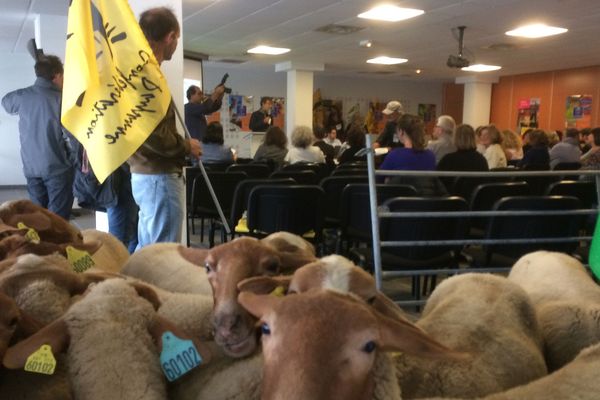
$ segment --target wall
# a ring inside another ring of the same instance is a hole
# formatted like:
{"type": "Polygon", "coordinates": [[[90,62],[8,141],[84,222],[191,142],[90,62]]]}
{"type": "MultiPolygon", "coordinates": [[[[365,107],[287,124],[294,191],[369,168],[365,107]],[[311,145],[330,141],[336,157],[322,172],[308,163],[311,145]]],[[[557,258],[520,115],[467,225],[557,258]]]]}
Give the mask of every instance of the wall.
{"type": "MultiPolygon", "coordinates": [[[[429,83],[406,81],[393,81],[381,79],[338,77],[326,74],[315,73],[314,80],[314,89],[320,89],[323,98],[329,99],[352,98],[386,101],[397,99],[401,101],[406,98],[405,111],[417,114],[418,103],[436,104],[439,116],[442,104],[442,84],[437,82],[429,83]]],[[[203,67],[205,88],[208,93],[219,83],[223,74],[227,72],[230,76],[227,85],[232,88],[234,94],[253,95],[254,109],[258,109],[261,96],[286,97],[286,72],[274,72],[247,71],[204,63],[203,67]]]]}
{"type": "Polygon", "coordinates": [[[449,115],[453,117],[457,125],[462,123],[464,98],[464,84],[447,83],[443,85],[443,92],[442,109],[439,115],[449,115]]]}
{"type": "Polygon", "coordinates": [[[589,67],[501,77],[499,83],[493,85],[492,92],[491,121],[502,129],[515,129],[517,122],[517,108],[519,99],[540,98],[541,102],[538,118],[539,127],[546,130],[565,129],[565,104],[567,96],[572,95],[585,94],[592,95],[593,100],[592,107],[592,126],[599,126],[600,94],[600,66],[589,67]]]}

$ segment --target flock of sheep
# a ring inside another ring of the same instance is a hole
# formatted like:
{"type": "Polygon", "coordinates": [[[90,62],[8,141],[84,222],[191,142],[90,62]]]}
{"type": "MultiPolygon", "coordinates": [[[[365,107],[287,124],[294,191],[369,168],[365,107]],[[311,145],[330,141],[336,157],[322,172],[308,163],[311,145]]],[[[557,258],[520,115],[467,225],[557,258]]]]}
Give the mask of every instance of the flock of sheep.
{"type": "Polygon", "coordinates": [[[478,399],[495,400],[524,399],[600,399],[600,380],[595,376],[600,369],[600,289],[579,261],[561,253],[535,252],[518,259],[508,277],[468,273],[445,279],[432,293],[418,321],[412,321],[392,301],[376,290],[372,276],[339,255],[316,258],[313,245],[294,235],[279,232],[261,240],[244,237],[207,250],[187,248],[177,244],[153,244],[130,256],[122,244],[111,235],[93,230],[81,232],[67,222],[27,201],[22,200],[0,204],[0,399],[124,399],[235,399],[322,400],[478,399]],[[185,344],[185,350],[176,350],[171,340],[185,344]]]}

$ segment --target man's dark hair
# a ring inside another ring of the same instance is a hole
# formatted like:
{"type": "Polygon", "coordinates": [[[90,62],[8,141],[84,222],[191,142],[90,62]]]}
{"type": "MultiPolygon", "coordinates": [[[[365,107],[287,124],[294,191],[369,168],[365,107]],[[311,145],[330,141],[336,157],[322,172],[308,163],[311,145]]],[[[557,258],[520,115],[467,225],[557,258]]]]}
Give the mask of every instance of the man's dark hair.
{"type": "Polygon", "coordinates": [[[261,97],[260,104],[261,106],[268,101],[272,101],[272,97],[261,97]]]}
{"type": "Polygon", "coordinates": [[[316,138],[320,140],[324,139],[327,134],[327,133],[325,129],[322,125],[315,125],[313,128],[313,133],[316,138]]]}
{"type": "Polygon", "coordinates": [[[565,132],[565,137],[572,138],[578,138],[579,134],[579,131],[575,128],[568,128],[565,132]]]}
{"type": "Polygon", "coordinates": [[[200,89],[198,86],[192,85],[187,89],[186,94],[186,96],[188,100],[190,100],[192,95],[193,95],[200,89]]]}
{"type": "Polygon", "coordinates": [[[599,146],[600,146],[600,127],[592,128],[589,134],[592,134],[594,139],[594,145],[599,146]]]}
{"type": "Polygon", "coordinates": [[[42,55],[35,64],[34,68],[36,76],[52,81],[57,74],[61,74],[64,72],[63,65],[61,61],[57,56],[51,55],[42,55]]]}
{"type": "Polygon", "coordinates": [[[224,145],[223,129],[222,125],[218,121],[214,121],[209,123],[207,127],[206,132],[202,138],[202,142],[206,144],[211,143],[215,143],[220,145],[224,145]]]}
{"type": "Polygon", "coordinates": [[[146,10],[140,16],[139,24],[145,36],[148,41],[158,42],[162,40],[171,32],[179,32],[180,30],[179,22],[171,9],[164,7],[159,7],[146,10]]]}

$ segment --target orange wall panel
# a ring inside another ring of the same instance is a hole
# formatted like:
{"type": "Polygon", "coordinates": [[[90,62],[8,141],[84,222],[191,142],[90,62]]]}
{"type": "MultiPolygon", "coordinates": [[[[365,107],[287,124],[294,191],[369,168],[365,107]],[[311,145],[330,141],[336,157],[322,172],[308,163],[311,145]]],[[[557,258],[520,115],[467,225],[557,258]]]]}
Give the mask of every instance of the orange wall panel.
{"type": "Polygon", "coordinates": [[[453,117],[457,125],[462,123],[463,112],[464,94],[464,85],[462,85],[451,83],[445,83],[443,89],[443,100],[441,114],[439,115],[449,115],[453,117]]]}
{"type": "Polygon", "coordinates": [[[599,126],[600,100],[600,66],[580,68],[501,77],[498,83],[493,85],[492,91],[491,112],[490,120],[501,129],[516,129],[518,113],[517,107],[520,99],[540,98],[541,102],[538,119],[539,127],[546,130],[565,129],[565,106],[567,95],[582,95],[587,94],[592,95],[592,127],[599,126]]]}

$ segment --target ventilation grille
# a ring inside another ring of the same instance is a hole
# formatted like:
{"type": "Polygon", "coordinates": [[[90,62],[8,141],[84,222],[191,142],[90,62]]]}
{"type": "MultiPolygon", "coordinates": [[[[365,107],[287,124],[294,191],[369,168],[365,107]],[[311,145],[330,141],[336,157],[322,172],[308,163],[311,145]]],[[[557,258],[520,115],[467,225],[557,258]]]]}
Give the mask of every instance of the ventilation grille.
{"type": "Polygon", "coordinates": [[[348,25],[330,24],[318,28],[314,31],[325,33],[340,35],[345,35],[354,33],[366,29],[363,27],[354,26],[348,25]]]}

